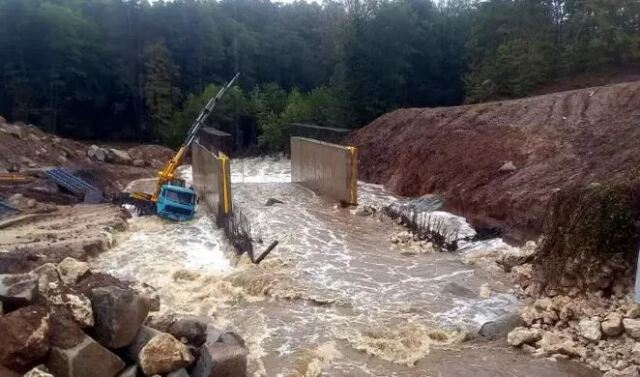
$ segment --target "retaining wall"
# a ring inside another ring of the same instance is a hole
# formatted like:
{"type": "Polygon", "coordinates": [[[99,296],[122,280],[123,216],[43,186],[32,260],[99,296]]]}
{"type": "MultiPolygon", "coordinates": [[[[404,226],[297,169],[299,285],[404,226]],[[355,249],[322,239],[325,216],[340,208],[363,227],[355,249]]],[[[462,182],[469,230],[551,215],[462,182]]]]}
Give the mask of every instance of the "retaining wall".
{"type": "Polygon", "coordinates": [[[357,204],[357,152],[355,147],[350,147],[328,143],[312,139],[299,137],[291,137],[291,156],[292,182],[301,184],[323,195],[347,204],[357,204]]]}
{"type": "Polygon", "coordinates": [[[218,218],[223,215],[229,215],[232,211],[231,189],[230,174],[230,165],[229,158],[221,152],[216,155],[197,142],[192,145],[192,163],[193,185],[200,200],[206,207],[211,212],[218,218]]]}
{"type": "Polygon", "coordinates": [[[203,146],[209,150],[215,153],[222,152],[227,156],[231,156],[232,149],[233,145],[233,140],[232,135],[228,133],[215,128],[207,127],[203,127],[198,133],[198,142],[203,146]]]}
{"type": "Polygon", "coordinates": [[[293,123],[295,124],[291,124],[291,137],[303,137],[336,144],[345,145],[345,142],[352,130],[342,128],[326,127],[308,124],[293,123]]]}

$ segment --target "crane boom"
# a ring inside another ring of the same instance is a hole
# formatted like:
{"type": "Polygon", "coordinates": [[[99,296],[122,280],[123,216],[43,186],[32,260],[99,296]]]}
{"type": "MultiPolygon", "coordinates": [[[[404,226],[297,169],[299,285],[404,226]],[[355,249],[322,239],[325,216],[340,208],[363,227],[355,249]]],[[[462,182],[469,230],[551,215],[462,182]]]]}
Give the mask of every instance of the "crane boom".
{"type": "Polygon", "coordinates": [[[209,100],[199,115],[192,124],[188,132],[185,140],[177,152],[164,166],[162,170],[158,172],[158,179],[156,188],[153,194],[149,194],[137,192],[132,193],[131,197],[135,199],[147,201],[156,202],[160,193],[162,186],[175,178],[175,172],[182,162],[184,155],[190,146],[207,119],[214,109],[218,101],[222,98],[225,93],[236,81],[240,74],[236,73],[234,77],[220,89],[216,95],[209,100]]]}

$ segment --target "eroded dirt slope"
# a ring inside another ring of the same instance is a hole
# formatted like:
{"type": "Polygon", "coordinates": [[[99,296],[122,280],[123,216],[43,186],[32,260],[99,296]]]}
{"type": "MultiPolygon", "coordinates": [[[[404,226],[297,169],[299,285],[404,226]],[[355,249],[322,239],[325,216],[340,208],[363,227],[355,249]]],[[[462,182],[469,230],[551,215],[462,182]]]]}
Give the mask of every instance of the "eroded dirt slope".
{"type": "Polygon", "coordinates": [[[353,134],[351,140],[359,149],[359,174],[362,179],[382,184],[398,194],[415,196],[430,193],[440,193],[446,198],[448,209],[467,216],[475,227],[500,227],[512,240],[521,241],[538,236],[551,193],[575,184],[600,183],[638,175],[640,165],[640,81],[578,90],[516,100],[446,108],[421,108],[401,109],[384,115],[353,134]]]}
{"type": "MultiPolygon", "coordinates": [[[[21,123],[9,124],[0,116],[0,172],[31,172],[52,167],[63,167],[71,170],[79,176],[103,190],[107,199],[123,190],[130,181],[143,177],[154,177],[157,171],[174,153],[171,149],[157,145],[117,145],[98,143],[101,148],[118,148],[131,158],[130,163],[108,162],[88,157],[88,151],[93,143],[76,141],[59,137],[44,132],[35,126],[21,123]],[[139,165],[132,164],[133,160],[141,161],[139,165]]],[[[66,204],[75,202],[66,195],[48,186],[45,180],[38,180],[24,184],[0,180],[0,200],[17,193],[42,201],[66,204]]]]}

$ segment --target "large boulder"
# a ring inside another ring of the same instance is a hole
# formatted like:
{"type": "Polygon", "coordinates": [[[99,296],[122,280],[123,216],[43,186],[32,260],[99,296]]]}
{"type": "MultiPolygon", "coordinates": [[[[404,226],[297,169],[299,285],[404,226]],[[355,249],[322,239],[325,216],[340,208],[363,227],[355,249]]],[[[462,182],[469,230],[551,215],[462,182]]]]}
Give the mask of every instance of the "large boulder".
{"type": "Polygon", "coordinates": [[[54,346],[51,350],[50,356],[47,362],[48,367],[56,377],[83,377],[87,376],[98,377],[114,377],[125,367],[125,363],[117,356],[88,336],[84,336],[79,342],[70,347],[54,346]]]}
{"type": "Polygon", "coordinates": [[[86,276],[90,273],[90,265],[86,262],[79,261],[71,257],[67,257],[58,264],[58,268],[60,276],[63,282],[68,285],[74,285],[77,281],[86,276]]]}
{"type": "Polygon", "coordinates": [[[126,165],[132,165],[133,160],[129,154],[125,151],[120,150],[115,148],[110,148],[107,152],[107,157],[106,161],[117,164],[126,165]]]}
{"type": "Polygon", "coordinates": [[[177,319],[169,326],[168,331],[169,333],[178,339],[198,347],[202,345],[207,338],[207,327],[208,325],[206,320],[194,316],[190,316],[177,319]]]}
{"type": "Polygon", "coordinates": [[[51,291],[59,288],[61,280],[57,269],[54,263],[45,263],[40,266],[31,272],[37,276],[37,282],[38,290],[42,293],[46,295],[51,291]]]}
{"type": "Polygon", "coordinates": [[[508,334],[507,340],[510,345],[517,347],[526,344],[531,344],[541,339],[542,335],[539,329],[530,329],[522,327],[517,327],[508,334]]]}
{"type": "Polygon", "coordinates": [[[635,339],[640,339],[640,319],[635,319],[625,318],[623,321],[623,326],[626,333],[626,334],[635,339]]]}
{"type": "Polygon", "coordinates": [[[93,327],[95,323],[91,302],[87,297],[82,294],[64,293],[49,296],[49,301],[53,304],[66,309],[75,323],[84,328],[89,327],[93,327]]]}
{"type": "Polygon", "coordinates": [[[616,312],[612,312],[602,321],[601,326],[602,332],[606,335],[610,337],[618,336],[623,332],[623,328],[622,321],[623,318],[621,314],[616,312]]]}
{"type": "Polygon", "coordinates": [[[129,345],[135,338],[149,311],[149,304],[147,300],[132,290],[128,289],[124,289],[114,286],[109,287],[96,288],[91,291],[90,296],[93,311],[95,319],[95,328],[96,337],[101,343],[113,348],[119,348],[129,345]]]}
{"type": "Polygon", "coordinates": [[[105,149],[99,148],[95,153],[95,159],[99,161],[106,161],[107,159],[107,152],[105,149]]]}
{"type": "Polygon", "coordinates": [[[157,374],[162,374],[170,372],[189,366],[193,361],[193,357],[187,347],[170,334],[162,333],[152,338],[142,349],[139,354],[139,364],[145,375],[150,376],[157,374]]]}
{"type": "Polygon", "coordinates": [[[535,254],[535,243],[530,241],[524,247],[520,248],[505,248],[500,256],[495,262],[502,267],[506,272],[511,272],[514,267],[526,264],[532,261],[535,254]]]}
{"type": "Polygon", "coordinates": [[[140,352],[149,341],[153,338],[163,333],[162,332],[150,327],[146,326],[142,326],[138,332],[136,336],[127,349],[128,357],[132,360],[138,362],[140,352]]]}
{"type": "Polygon", "coordinates": [[[37,276],[30,274],[0,274],[0,301],[11,304],[21,305],[26,304],[32,301],[38,286],[38,281],[37,276]]]}
{"type": "Polygon", "coordinates": [[[51,328],[50,324],[49,315],[45,308],[37,306],[28,306],[16,310],[6,315],[0,317],[0,340],[3,344],[0,347],[0,364],[12,369],[21,370],[34,364],[45,356],[49,350],[50,346],[50,332],[51,328]]]}
{"type": "Polygon", "coordinates": [[[599,320],[581,319],[578,325],[579,334],[584,338],[588,340],[593,342],[597,342],[601,339],[602,335],[601,329],[601,325],[599,320]]]}
{"type": "Polygon", "coordinates": [[[193,377],[245,377],[247,373],[247,360],[248,350],[243,341],[239,336],[233,333],[225,333],[215,342],[208,341],[201,347],[200,356],[193,369],[191,375],[193,377]]]}

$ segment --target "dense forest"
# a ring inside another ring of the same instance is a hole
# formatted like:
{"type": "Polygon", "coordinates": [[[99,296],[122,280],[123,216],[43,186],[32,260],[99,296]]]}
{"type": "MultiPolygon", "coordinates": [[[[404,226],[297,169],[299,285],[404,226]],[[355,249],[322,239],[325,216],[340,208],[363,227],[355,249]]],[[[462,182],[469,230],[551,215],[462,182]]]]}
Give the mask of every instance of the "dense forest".
{"type": "Polygon", "coordinates": [[[640,2],[633,0],[357,0],[280,3],[267,0],[177,0],[173,1],[119,0],[0,0],[0,113],[8,119],[35,123],[44,129],[73,137],[161,141],[170,145],[179,141],[204,102],[237,71],[241,72],[240,84],[228,94],[211,121],[227,131],[243,122],[254,122],[261,130],[260,145],[267,149],[278,149],[286,139],[288,123],[300,121],[350,128],[363,126],[377,116],[393,108],[450,105],[526,95],[540,87],[564,78],[605,69],[628,69],[640,64],[640,2]]]}

